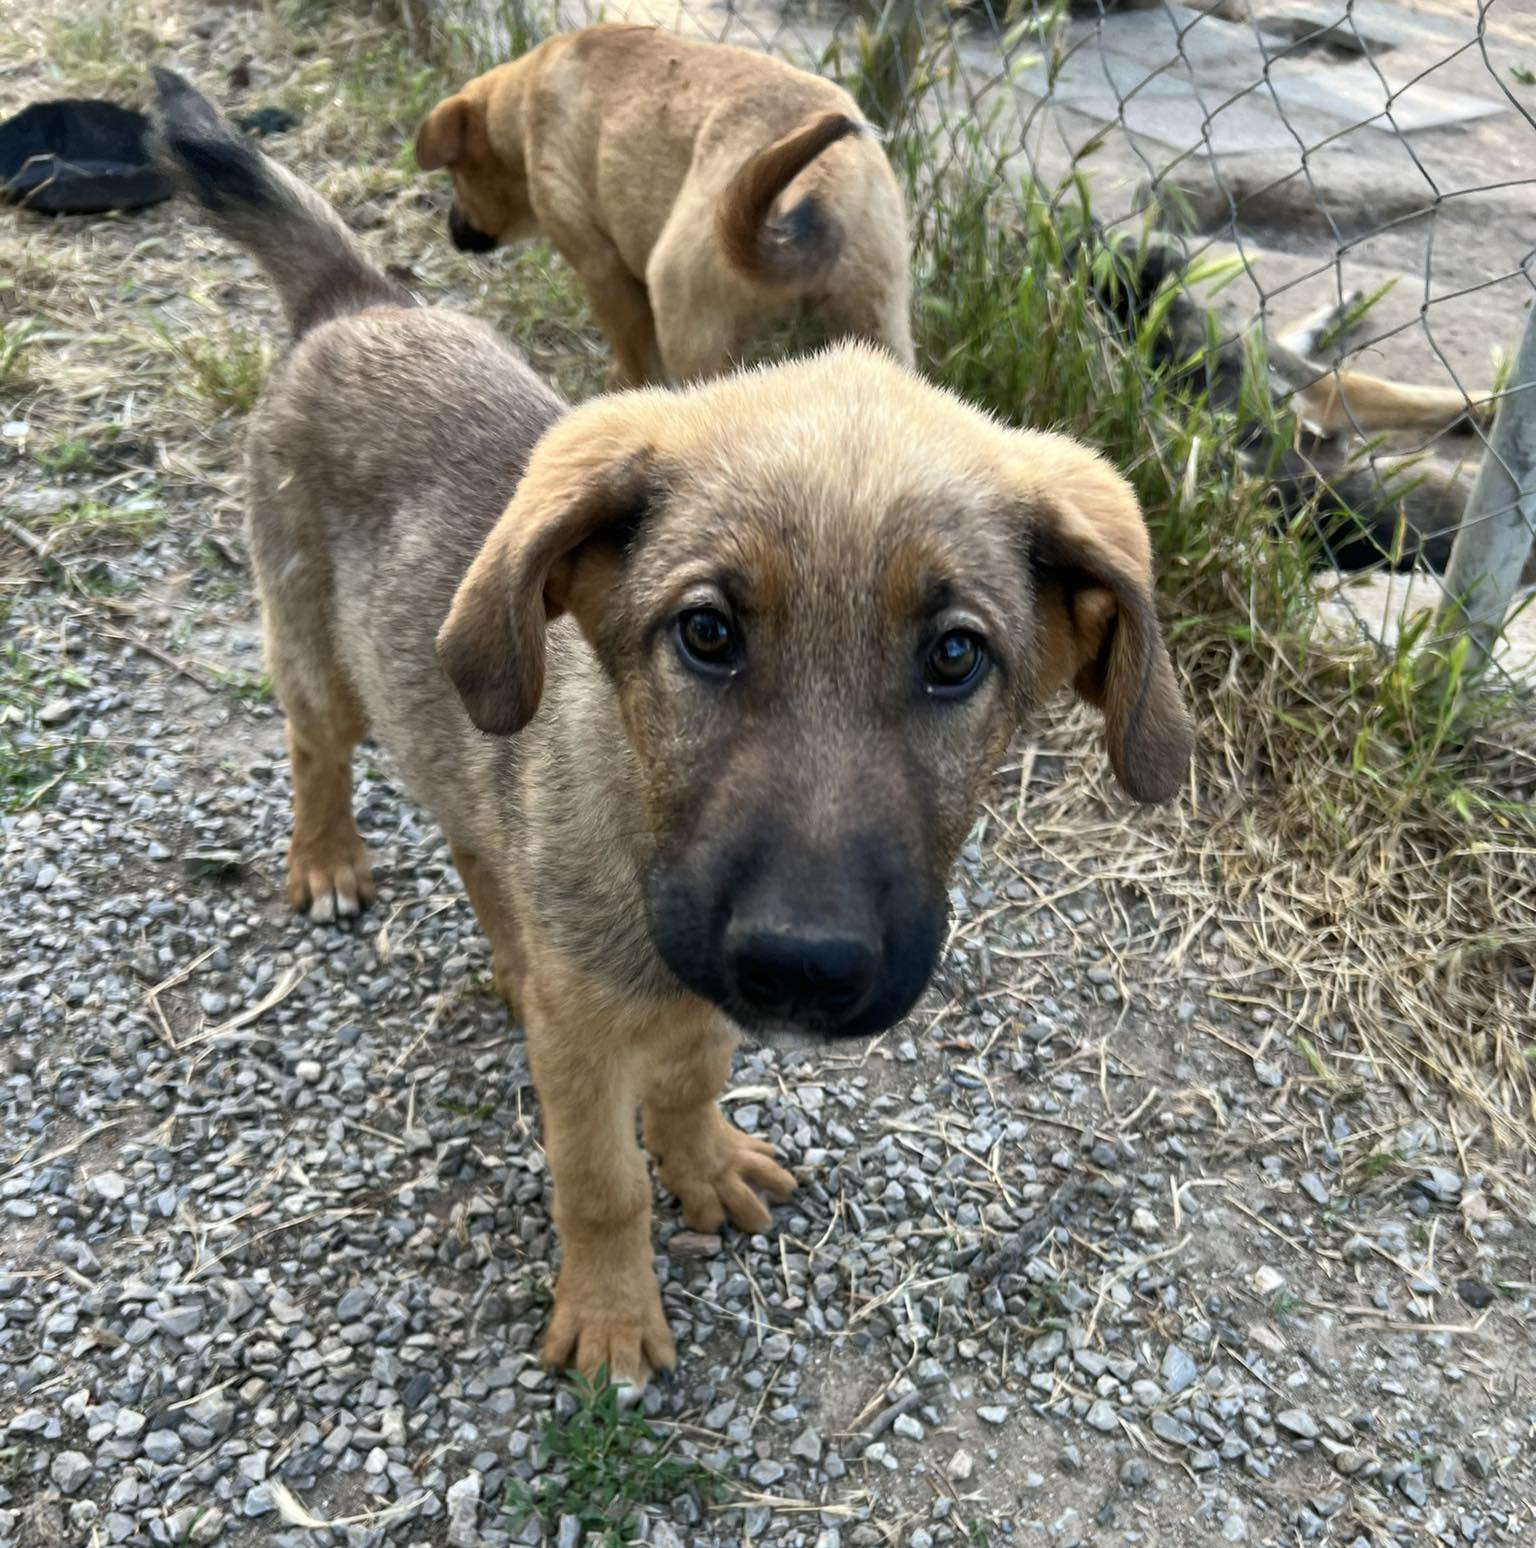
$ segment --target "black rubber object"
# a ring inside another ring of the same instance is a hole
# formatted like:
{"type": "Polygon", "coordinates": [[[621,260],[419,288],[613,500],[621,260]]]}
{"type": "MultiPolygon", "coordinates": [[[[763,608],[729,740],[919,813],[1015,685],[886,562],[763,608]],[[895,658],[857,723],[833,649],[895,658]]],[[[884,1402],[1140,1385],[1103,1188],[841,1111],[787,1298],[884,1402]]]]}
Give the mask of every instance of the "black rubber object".
{"type": "Polygon", "coordinates": [[[171,181],[151,162],[144,144],[149,125],[145,115],[112,102],[84,99],[63,99],[33,104],[0,125],[0,199],[43,214],[89,214],[136,209],[169,199],[175,190],[171,181]]]}

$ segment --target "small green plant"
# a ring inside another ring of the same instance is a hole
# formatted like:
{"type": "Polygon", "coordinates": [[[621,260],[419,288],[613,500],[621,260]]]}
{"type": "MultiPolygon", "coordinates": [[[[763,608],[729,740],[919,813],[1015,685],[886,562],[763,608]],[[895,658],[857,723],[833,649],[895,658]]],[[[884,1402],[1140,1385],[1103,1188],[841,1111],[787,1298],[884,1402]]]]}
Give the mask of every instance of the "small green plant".
{"type": "Polygon", "coordinates": [[[0,322],[0,390],[23,387],[28,380],[26,368],[34,327],[27,321],[0,322]]]}
{"type": "Polygon", "coordinates": [[[198,1508],[190,1520],[174,1540],[179,1548],[183,1545],[191,1545],[195,1540],[196,1527],[208,1514],[213,1507],[209,1505],[205,1505],[198,1508]]]}
{"type": "Polygon", "coordinates": [[[1513,66],[1510,72],[1514,79],[1521,84],[1528,86],[1536,86],[1536,70],[1522,66],[1513,66]]]}
{"type": "Polygon", "coordinates": [[[268,374],[272,357],[271,343],[263,336],[231,325],[212,335],[174,337],[162,329],[160,334],[186,374],[191,392],[217,413],[246,414],[255,404],[268,374]]]}
{"type": "Polygon", "coordinates": [[[573,1375],[570,1386],[576,1402],[575,1412],[566,1420],[551,1419],[544,1427],[539,1454],[546,1470],[530,1484],[514,1479],[508,1481],[505,1504],[515,1531],[536,1518],[553,1534],[562,1516],[574,1516],[592,1541],[614,1548],[634,1540],[642,1525],[642,1506],[664,1504],[690,1491],[712,1501],[723,1496],[723,1482],[696,1463],[672,1454],[669,1442],[634,1408],[621,1406],[619,1389],[600,1371],[595,1383],[573,1375]]]}
{"type": "Polygon", "coordinates": [[[1286,1321],[1298,1313],[1305,1305],[1303,1298],[1289,1291],[1282,1290],[1275,1298],[1271,1305],[1270,1312],[1272,1320],[1278,1322],[1286,1321]]]}
{"type": "Polygon", "coordinates": [[[1372,291],[1364,295],[1347,307],[1320,332],[1317,339],[1317,347],[1320,352],[1346,339],[1357,330],[1367,315],[1397,285],[1397,277],[1394,276],[1372,291]]]}
{"type": "Polygon", "coordinates": [[[155,532],[164,521],[164,511],[150,493],[142,492],[128,498],[113,502],[85,499],[70,502],[49,515],[32,519],[31,525],[40,528],[65,529],[72,541],[77,542],[83,538],[106,540],[118,538],[138,542],[155,532]]]}
{"type": "Polygon", "coordinates": [[[275,692],[270,673],[244,668],[210,668],[224,689],[238,702],[245,704],[275,703],[275,692]]]}
{"type": "MultiPolygon", "coordinates": [[[[81,744],[79,733],[66,728],[56,730],[39,724],[38,710],[63,687],[88,687],[87,680],[69,666],[51,668],[37,661],[13,639],[0,643],[0,811],[19,812],[41,803],[65,778],[83,774],[103,758],[102,748],[81,744]]],[[[5,611],[0,608],[0,625],[6,622],[5,611]]]]}
{"type": "Polygon", "coordinates": [[[60,475],[88,471],[94,467],[96,460],[94,450],[89,442],[78,436],[66,435],[60,437],[49,446],[39,449],[36,455],[37,464],[49,473],[60,475]]]}
{"type": "Polygon", "coordinates": [[[486,1120],[495,1113],[497,1104],[492,1101],[486,1101],[475,1104],[471,1104],[448,1098],[439,1098],[437,1104],[439,1108],[460,1117],[474,1120],[478,1122],[486,1120]]]}

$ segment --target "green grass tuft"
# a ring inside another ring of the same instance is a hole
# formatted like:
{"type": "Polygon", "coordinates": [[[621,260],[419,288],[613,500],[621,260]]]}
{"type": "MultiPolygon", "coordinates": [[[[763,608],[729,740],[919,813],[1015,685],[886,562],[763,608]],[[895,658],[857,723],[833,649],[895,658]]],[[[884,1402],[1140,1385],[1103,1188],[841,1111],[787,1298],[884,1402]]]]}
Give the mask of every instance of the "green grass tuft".
{"type": "MultiPolygon", "coordinates": [[[[50,667],[39,662],[12,639],[0,643],[0,812],[20,812],[42,803],[65,779],[83,776],[104,762],[103,749],[84,742],[73,721],[57,728],[40,725],[37,714],[50,699],[59,696],[66,687],[87,687],[86,681],[70,666],[50,667]]],[[[0,605],[0,628],[6,623],[5,609],[0,605]]]]}
{"type": "Polygon", "coordinates": [[[31,383],[27,368],[35,327],[30,321],[0,321],[0,391],[12,391],[25,388],[31,383]]]}
{"type": "Polygon", "coordinates": [[[539,1455],[545,1470],[530,1485],[514,1478],[508,1482],[505,1505],[516,1531],[535,1518],[552,1534],[563,1516],[574,1516],[588,1535],[586,1540],[614,1547],[634,1540],[641,1528],[643,1506],[667,1503],[689,1492],[711,1501],[722,1498],[723,1482],[696,1463],[673,1455],[668,1442],[636,1408],[620,1407],[618,1390],[601,1372],[595,1384],[575,1375],[570,1382],[576,1402],[575,1412],[566,1420],[551,1419],[544,1428],[539,1455]]]}
{"type": "Polygon", "coordinates": [[[218,415],[248,413],[258,399],[274,357],[269,337],[231,324],[209,334],[174,336],[162,330],[162,338],[182,369],[184,383],[191,395],[218,415]]]}

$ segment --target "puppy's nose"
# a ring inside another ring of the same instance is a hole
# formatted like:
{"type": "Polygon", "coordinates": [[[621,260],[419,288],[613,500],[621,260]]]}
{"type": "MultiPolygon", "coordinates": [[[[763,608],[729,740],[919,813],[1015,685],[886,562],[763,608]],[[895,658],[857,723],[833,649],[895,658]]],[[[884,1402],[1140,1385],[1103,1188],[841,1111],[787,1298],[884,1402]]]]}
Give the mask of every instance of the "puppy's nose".
{"type": "Polygon", "coordinates": [[[875,988],[880,959],[875,944],[853,934],[821,934],[762,927],[731,927],[725,948],[740,999],[757,1015],[811,1023],[848,1021],[866,1006],[875,988]]]}
{"type": "Polygon", "coordinates": [[[450,209],[448,220],[450,238],[456,248],[469,253],[484,253],[494,250],[498,244],[496,238],[481,231],[470,223],[455,204],[450,209]]]}

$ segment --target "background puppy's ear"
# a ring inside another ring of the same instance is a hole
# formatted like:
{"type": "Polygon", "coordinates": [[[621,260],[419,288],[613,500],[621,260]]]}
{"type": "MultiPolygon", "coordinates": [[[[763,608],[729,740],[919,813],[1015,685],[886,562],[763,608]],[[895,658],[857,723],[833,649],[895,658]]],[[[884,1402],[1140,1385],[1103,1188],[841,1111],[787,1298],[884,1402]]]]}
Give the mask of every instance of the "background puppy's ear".
{"type": "Polygon", "coordinates": [[[535,714],[543,691],[546,625],[569,611],[591,641],[600,625],[626,548],[646,515],[658,485],[644,393],[617,400],[597,400],[563,419],[538,443],[515,495],[467,571],[437,637],[437,657],[474,723],[484,731],[507,736],[521,729],[535,714]]]}
{"type": "Polygon", "coordinates": [[[1027,434],[1018,463],[1024,541],[1035,586],[1040,629],[1036,698],[1070,681],[1079,696],[1103,711],[1108,755],[1121,786],[1139,802],[1159,802],[1172,797],[1185,777],[1193,743],[1192,725],[1161,636],[1153,602],[1150,541],[1132,488],[1103,458],[1063,436],[1027,434]]]}
{"type": "Polygon", "coordinates": [[[415,140],[415,159],[420,170],[429,171],[451,166],[462,158],[468,134],[472,104],[463,96],[456,95],[445,99],[433,108],[419,126],[415,140]]]}

